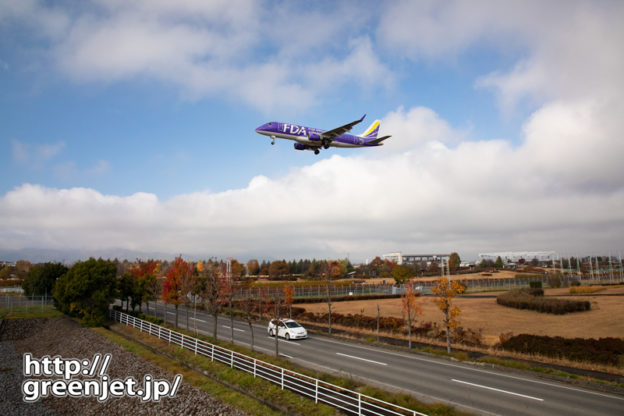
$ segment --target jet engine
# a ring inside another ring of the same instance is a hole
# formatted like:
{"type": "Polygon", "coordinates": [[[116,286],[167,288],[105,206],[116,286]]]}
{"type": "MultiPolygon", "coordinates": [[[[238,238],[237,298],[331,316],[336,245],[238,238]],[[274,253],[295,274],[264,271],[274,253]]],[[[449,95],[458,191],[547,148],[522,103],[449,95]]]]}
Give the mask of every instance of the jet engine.
{"type": "Polygon", "coordinates": [[[313,147],[300,143],[294,143],[294,148],[297,150],[313,150],[313,147]]]}

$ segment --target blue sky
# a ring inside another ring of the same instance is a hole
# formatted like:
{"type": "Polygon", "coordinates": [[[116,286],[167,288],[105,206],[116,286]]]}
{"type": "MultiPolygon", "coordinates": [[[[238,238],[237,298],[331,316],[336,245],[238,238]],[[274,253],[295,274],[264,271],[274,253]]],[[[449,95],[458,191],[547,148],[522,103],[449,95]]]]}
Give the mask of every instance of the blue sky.
{"type": "Polygon", "coordinates": [[[0,201],[2,249],[46,248],[103,250],[113,248],[203,257],[233,255],[243,258],[344,257],[348,252],[357,262],[389,251],[422,252],[453,250],[473,259],[479,251],[552,250],[567,254],[622,250],[623,172],[616,152],[624,149],[616,133],[622,128],[622,99],[615,91],[621,90],[624,60],[620,45],[623,8],[620,2],[447,2],[321,2],[311,5],[292,2],[195,2],[95,0],[76,6],[72,1],[0,1],[0,201]],[[382,149],[331,149],[318,155],[294,150],[291,142],[279,141],[274,145],[253,130],[270,119],[329,129],[359,118],[365,112],[368,118],[353,130],[358,133],[376,118],[382,120],[381,134],[393,135],[382,149]],[[589,154],[601,162],[587,166],[589,154]]]}

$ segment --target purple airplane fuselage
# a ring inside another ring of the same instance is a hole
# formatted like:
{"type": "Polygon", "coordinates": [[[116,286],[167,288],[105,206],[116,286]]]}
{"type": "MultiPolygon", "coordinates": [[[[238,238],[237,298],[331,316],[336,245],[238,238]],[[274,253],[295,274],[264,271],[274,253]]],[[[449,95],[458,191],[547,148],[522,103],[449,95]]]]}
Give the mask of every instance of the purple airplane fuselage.
{"type": "Polygon", "coordinates": [[[373,147],[383,145],[382,141],[390,137],[388,136],[377,138],[380,122],[378,119],[361,135],[346,134],[353,126],[363,121],[365,115],[362,118],[337,128],[330,130],[323,130],[290,123],[270,122],[262,125],[255,129],[257,133],[270,137],[273,145],[276,138],[286,139],[295,141],[294,148],[297,150],[312,150],[318,155],[320,148],[338,147],[342,148],[373,147]]]}

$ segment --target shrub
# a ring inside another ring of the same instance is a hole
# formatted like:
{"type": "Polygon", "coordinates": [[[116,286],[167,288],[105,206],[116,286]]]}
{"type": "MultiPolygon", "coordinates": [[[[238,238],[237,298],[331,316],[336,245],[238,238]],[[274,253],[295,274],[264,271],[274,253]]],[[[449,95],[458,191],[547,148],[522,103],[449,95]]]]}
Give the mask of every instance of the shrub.
{"type": "Polygon", "coordinates": [[[554,276],[549,278],[549,286],[552,288],[560,288],[562,284],[561,280],[559,276],[554,276]]]}
{"type": "Polygon", "coordinates": [[[541,281],[534,280],[529,283],[530,287],[530,288],[535,289],[541,289],[542,287],[542,281],[540,280],[541,281]]]}
{"type": "Polygon", "coordinates": [[[554,298],[546,298],[542,296],[537,296],[532,292],[537,289],[519,289],[507,292],[498,296],[497,303],[503,306],[511,307],[519,309],[526,309],[533,310],[544,313],[561,314],[589,310],[591,306],[590,301],[572,300],[566,300],[554,298]]]}
{"type": "Polygon", "coordinates": [[[610,338],[591,339],[554,337],[524,334],[508,337],[501,337],[501,341],[498,347],[507,350],[528,354],[537,354],[554,358],[563,358],[575,361],[584,361],[616,366],[620,365],[620,361],[624,350],[624,339],[608,337],[610,338]]]}

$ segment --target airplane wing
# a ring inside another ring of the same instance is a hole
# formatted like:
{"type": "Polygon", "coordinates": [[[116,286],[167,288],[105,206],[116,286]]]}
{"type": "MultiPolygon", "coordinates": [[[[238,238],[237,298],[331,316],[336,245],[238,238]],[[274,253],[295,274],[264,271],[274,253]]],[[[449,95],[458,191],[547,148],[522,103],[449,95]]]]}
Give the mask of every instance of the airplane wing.
{"type": "Polygon", "coordinates": [[[357,124],[363,121],[366,115],[366,114],[360,119],[352,122],[336,128],[326,131],[321,134],[322,142],[328,145],[330,143],[337,137],[349,131],[357,124]]]}

